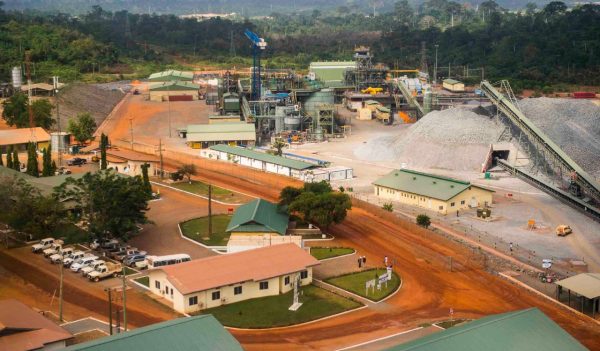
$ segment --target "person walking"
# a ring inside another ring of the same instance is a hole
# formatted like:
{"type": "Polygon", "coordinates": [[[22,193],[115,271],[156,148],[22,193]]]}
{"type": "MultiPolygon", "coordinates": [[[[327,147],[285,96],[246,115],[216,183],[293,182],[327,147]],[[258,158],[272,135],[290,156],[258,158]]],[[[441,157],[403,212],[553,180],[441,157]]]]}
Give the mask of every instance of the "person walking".
{"type": "Polygon", "coordinates": [[[509,244],[509,249],[512,254],[513,248],[513,244],[511,241],[509,244]]]}
{"type": "Polygon", "coordinates": [[[358,267],[359,269],[362,268],[362,259],[360,256],[358,259],[358,267]]]}
{"type": "Polygon", "coordinates": [[[362,258],[363,264],[366,268],[366,264],[367,260],[366,256],[363,256],[362,258]]]}
{"type": "Polygon", "coordinates": [[[386,266],[387,268],[388,264],[388,257],[386,256],[384,256],[384,266],[386,266]]]}

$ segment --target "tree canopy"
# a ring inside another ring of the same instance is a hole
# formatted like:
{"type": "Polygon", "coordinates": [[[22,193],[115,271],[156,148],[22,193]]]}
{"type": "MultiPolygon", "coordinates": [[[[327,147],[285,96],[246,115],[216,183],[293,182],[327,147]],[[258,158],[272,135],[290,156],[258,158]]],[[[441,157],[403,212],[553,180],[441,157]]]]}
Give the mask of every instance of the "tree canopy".
{"type": "MultiPolygon", "coordinates": [[[[9,126],[15,126],[18,128],[25,128],[30,126],[29,121],[29,112],[28,108],[29,102],[27,95],[20,93],[16,93],[8,99],[3,102],[3,108],[2,116],[3,118],[9,126]]],[[[51,115],[53,105],[46,99],[40,99],[33,102],[31,106],[32,110],[34,125],[48,130],[55,122],[51,115]]]]}
{"type": "Polygon", "coordinates": [[[71,119],[69,120],[67,129],[74,137],[80,144],[92,138],[96,128],[96,124],[94,119],[90,113],[79,113],[75,119],[71,119]]]}

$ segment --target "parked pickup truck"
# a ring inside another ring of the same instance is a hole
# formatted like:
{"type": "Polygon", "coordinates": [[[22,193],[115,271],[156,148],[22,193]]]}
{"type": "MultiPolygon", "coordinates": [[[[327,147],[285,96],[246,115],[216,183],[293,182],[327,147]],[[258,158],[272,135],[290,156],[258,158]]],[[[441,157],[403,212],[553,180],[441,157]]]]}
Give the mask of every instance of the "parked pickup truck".
{"type": "Polygon", "coordinates": [[[106,245],[113,244],[117,244],[119,243],[118,240],[114,239],[109,239],[111,240],[105,239],[94,239],[89,245],[92,250],[96,250],[101,248],[105,246],[106,245]]]}
{"type": "Polygon", "coordinates": [[[122,269],[121,264],[117,264],[110,262],[106,262],[105,265],[99,267],[98,269],[91,272],[87,275],[88,279],[92,281],[97,282],[102,279],[110,277],[117,277],[122,269]]]}
{"type": "Polygon", "coordinates": [[[105,265],[106,262],[102,260],[98,259],[96,259],[84,267],[79,270],[84,278],[89,273],[96,270],[100,267],[105,265]]]}
{"type": "Polygon", "coordinates": [[[47,248],[42,251],[44,256],[46,257],[50,257],[52,255],[58,253],[61,249],[63,244],[62,240],[55,240],[53,244],[49,247],[47,248]]]}
{"type": "Polygon", "coordinates": [[[85,256],[85,253],[82,251],[78,251],[80,250],[73,252],[70,256],[66,257],[63,261],[63,265],[66,267],[68,267],[74,262],[85,256]]]}
{"type": "Polygon", "coordinates": [[[40,242],[32,246],[32,252],[37,253],[41,252],[46,249],[50,247],[55,241],[55,239],[53,238],[47,238],[40,240],[40,242]]]}
{"type": "Polygon", "coordinates": [[[70,266],[70,270],[73,272],[78,272],[84,268],[90,265],[96,260],[98,259],[98,257],[93,255],[87,255],[89,256],[84,256],[79,258],[73,262],[70,266]]]}
{"type": "Polygon", "coordinates": [[[118,261],[122,261],[129,256],[138,255],[147,255],[146,251],[138,251],[140,250],[133,248],[131,248],[117,254],[113,254],[113,258],[118,261]]]}
{"type": "Polygon", "coordinates": [[[65,247],[61,249],[56,253],[50,256],[49,258],[52,264],[56,264],[61,262],[68,257],[74,252],[74,248],[70,247],[65,247]]]}

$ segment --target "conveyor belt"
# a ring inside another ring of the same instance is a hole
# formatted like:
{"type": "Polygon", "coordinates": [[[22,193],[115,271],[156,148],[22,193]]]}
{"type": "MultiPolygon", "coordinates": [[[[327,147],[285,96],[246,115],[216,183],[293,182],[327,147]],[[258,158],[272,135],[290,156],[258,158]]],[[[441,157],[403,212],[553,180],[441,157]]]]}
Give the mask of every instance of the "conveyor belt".
{"type": "Polygon", "coordinates": [[[400,80],[398,79],[396,80],[395,81],[396,85],[410,106],[416,108],[418,112],[418,118],[420,118],[424,115],[424,111],[423,108],[416,99],[411,93],[404,83],[400,80]]]}
{"type": "Polygon", "coordinates": [[[481,88],[484,93],[499,110],[511,120],[513,124],[524,132],[540,153],[545,157],[547,162],[560,170],[561,175],[566,175],[573,176],[573,180],[580,186],[586,195],[592,198],[596,201],[600,201],[600,184],[590,175],[586,172],[578,165],[556,144],[538,128],[507,98],[496,89],[486,80],[481,83],[481,88]]]}
{"type": "Polygon", "coordinates": [[[526,173],[511,165],[504,160],[498,159],[496,164],[521,179],[545,192],[557,198],[564,203],[580,211],[594,219],[600,222],[600,210],[590,206],[589,204],[574,196],[569,193],[555,187],[530,174],[526,173]]]}

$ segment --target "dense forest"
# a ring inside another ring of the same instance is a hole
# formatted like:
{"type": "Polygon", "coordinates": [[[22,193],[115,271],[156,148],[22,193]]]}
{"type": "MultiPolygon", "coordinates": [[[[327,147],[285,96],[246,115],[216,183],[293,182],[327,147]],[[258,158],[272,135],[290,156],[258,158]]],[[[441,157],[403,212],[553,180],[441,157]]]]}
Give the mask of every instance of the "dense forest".
{"type": "MultiPolygon", "coordinates": [[[[255,30],[269,42],[264,62],[271,67],[293,67],[305,69],[312,60],[335,60],[350,59],[354,45],[370,45],[377,59],[391,67],[406,68],[421,67],[421,46],[424,42],[428,71],[432,73],[437,50],[439,78],[448,77],[448,65],[452,76],[462,76],[466,68],[483,68],[486,78],[493,80],[507,78],[515,82],[517,86],[540,89],[548,85],[563,83],[600,86],[600,6],[588,4],[570,8],[561,2],[552,2],[540,9],[532,3],[520,11],[507,11],[493,1],[489,0],[474,8],[446,0],[428,0],[416,7],[406,0],[396,1],[392,10],[375,16],[356,13],[345,5],[332,12],[315,10],[296,14],[274,13],[265,18],[232,20],[218,18],[202,21],[181,18],[173,15],[137,14],[124,11],[111,12],[96,6],[90,11],[79,16],[7,11],[0,11],[0,79],[8,80],[11,66],[22,64],[25,50],[31,51],[33,78],[42,79],[57,74],[68,80],[74,80],[98,71],[105,74],[145,74],[168,65],[208,63],[237,66],[250,63],[250,44],[243,34],[245,27],[255,30]]],[[[472,71],[473,79],[480,79],[482,71],[472,71]]]]}

